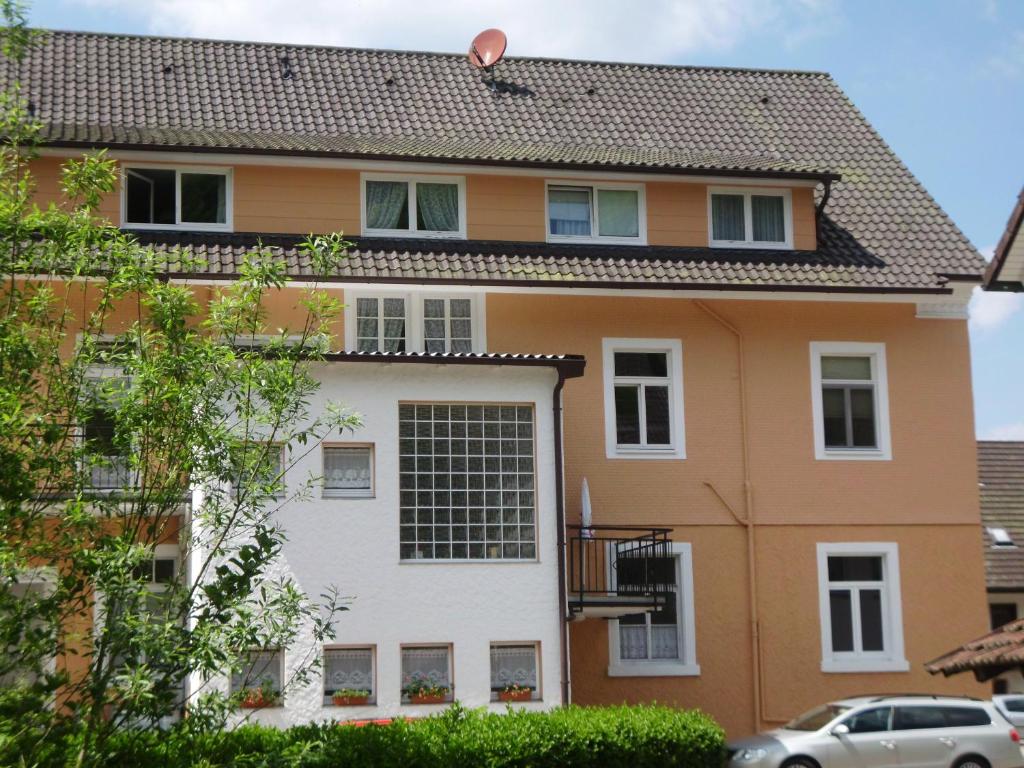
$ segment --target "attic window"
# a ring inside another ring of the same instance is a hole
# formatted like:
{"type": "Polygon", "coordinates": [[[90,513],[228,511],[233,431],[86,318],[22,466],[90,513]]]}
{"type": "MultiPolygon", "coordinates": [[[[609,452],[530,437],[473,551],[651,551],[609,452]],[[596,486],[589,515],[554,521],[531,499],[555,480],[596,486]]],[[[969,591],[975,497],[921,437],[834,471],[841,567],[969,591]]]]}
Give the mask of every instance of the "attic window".
{"type": "Polygon", "coordinates": [[[708,209],[710,242],[711,247],[782,249],[792,248],[792,214],[791,197],[788,190],[776,190],[747,187],[743,188],[710,188],[708,209]]]}
{"type": "Polygon", "coordinates": [[[187,229],[228,230],[230,226],[231,191],[230,171],[225,169],[171,168],[165,167],[125,167],[122,200],[123,223],[126,227],[142,229],[187,229]]]}
{"type": "Polygon", "coordinates": [[[1016,548],[1016,544],[1006,529],[999,527],[987,527],[986,530],[992,541],[992,547],[997,549],[1002,548],[1016,548]]]}

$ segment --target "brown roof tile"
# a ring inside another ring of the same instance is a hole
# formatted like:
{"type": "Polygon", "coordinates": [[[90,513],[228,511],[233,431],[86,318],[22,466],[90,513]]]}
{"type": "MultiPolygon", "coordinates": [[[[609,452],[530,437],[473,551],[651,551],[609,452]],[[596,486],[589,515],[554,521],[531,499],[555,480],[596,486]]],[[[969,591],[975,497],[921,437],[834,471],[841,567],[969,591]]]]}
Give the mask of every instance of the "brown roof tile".
{"type": "Polygon", "coordinates": [[[359,267],[399,279],[425,273],[443,275],[438,259],[450,256],[452,272],[471,276],[514,272],[521,267],[542,269],[546,279],[575,280],[590,274],[603,281],[751,284],[826,289],[941,289],[948,275],[980,277],[983,259],[826,73],[623,64],[509,57],[499,65],[494,88],[459,55],[51,32],[15,73],[12,63],[0,65],[0,81],[19,77],[50,142],[71,146],[93,145],[441,160],[498,164],[809,177],[838,174],[822,224],[819,251],[788,259],[765,252],[731,253],[704,248],[700,259],[659,261],[658,249],[617,249],[637,262],[634,270],[615,264],[597,251],[579,250],[564,263],[524,260],[520,243],[495,247],[467,244],[443,254],[411,244],[396,247],[394,264],[359,267]]]}
{"type": "Polygon", "coordinates": [[[1017,548],[994,548],[992,537],[983,530],[987,585],[990,590],[1024,590],[1024,442],[1004,441],[978,441],[979,480],[983,528],[1004,528],[1016,544],[1017,548]]]}

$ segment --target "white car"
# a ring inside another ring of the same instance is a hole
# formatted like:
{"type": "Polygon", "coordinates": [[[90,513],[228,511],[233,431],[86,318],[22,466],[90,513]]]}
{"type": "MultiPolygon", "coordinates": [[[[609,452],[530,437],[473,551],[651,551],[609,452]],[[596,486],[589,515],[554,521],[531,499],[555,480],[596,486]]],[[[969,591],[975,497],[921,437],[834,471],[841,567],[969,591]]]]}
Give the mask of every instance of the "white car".
{"type": "Polygon", "coordinates": [[[992,702],[958,697],[904,696],[868,696],[840,700],[817,708],[795,719],[782,728],[728,744],[729,768],[1020,768],[1024,765],[1018,732],[992,702]]]}
{"type": "Polygon", "coordinates": [[[1024,726],[1024,694],[1003,694],[993,696],[993,702],[997,708],[1009,722],[1016,726],[1024,726]]]}

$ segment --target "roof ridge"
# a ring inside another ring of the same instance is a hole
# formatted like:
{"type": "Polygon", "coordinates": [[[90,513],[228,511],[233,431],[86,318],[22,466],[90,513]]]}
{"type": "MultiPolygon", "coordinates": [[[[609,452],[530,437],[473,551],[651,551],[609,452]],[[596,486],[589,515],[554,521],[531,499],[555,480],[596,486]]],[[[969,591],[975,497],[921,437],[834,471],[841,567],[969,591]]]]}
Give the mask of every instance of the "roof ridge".
{"type": "MultiPolygon", "coordinates": [[[[43,33],[73,36],[89,36],[111,38],[142,39],[249,46],[260,46],[307,50],[329,50],[377,54],[393,54],[464,59],[466,54],[453,52],[313,44],[290,43],[266,41],[117,32],[36,28],[43,33]]],[[[634,68],[778,75],[833,79],[829,71],[811,70],[684,64],[676,64],[589,59],[577,59],[561,57],[525,56],[505,56],[504,61],[546,62],[563,64],[623,68],[634,68]]]]}

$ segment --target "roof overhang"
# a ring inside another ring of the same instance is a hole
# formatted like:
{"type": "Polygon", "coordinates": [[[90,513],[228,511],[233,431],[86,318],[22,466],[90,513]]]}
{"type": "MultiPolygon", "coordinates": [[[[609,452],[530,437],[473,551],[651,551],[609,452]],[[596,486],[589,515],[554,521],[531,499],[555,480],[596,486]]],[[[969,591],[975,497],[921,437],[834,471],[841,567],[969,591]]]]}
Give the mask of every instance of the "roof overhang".
{"type": "Polygon", "coordinates": [[[584,372],[586,361],[582,355],[543,355],[484,353],[455,353],[339,351],[326,353],[321,357],[325,362],[342,363],[372,363],[493,366],[553,368],[565,379],[581,377],[584,372]]]}
{"type": "Polygon", "coordinates": [[[1024,188],[1022,188],[1003,234],[995,250],[993,258],[985,273],[985,286],[987,290],[998,291],[1024,291],[1024,236],[1020,233],[1024,225],[1024,188]]]}

